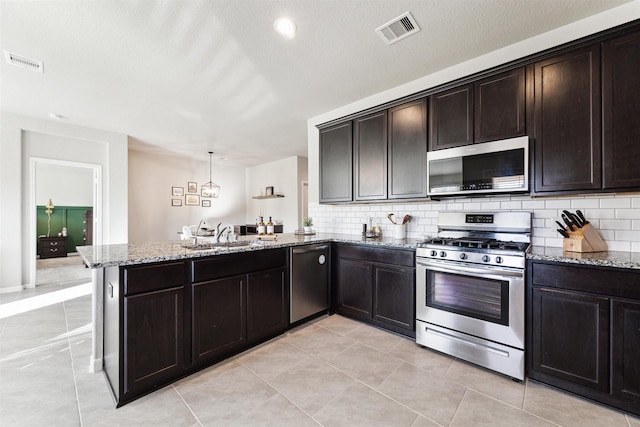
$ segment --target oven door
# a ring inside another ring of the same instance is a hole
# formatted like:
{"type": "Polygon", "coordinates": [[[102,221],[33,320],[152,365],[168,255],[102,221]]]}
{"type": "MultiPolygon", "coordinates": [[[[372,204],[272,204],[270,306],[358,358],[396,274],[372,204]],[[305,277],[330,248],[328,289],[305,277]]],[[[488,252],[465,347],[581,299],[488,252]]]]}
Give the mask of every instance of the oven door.
{"type": "Polygon", "coordinates": [[[524,269],[477,265],[436,260],[426,260],[418,258],[416,269],[416,314],[418,320],[438,326],[520,349],[524,349],[524,269]]]}

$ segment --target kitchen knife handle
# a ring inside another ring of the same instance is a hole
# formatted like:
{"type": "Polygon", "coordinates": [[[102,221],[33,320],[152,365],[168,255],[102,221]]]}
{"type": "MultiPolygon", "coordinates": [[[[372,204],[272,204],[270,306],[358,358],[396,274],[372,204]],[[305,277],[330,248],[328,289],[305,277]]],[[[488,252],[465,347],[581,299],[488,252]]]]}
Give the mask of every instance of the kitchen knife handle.
{"type": "Polygon", "coordinates": [[[569,238],[569,234],[566,232],[564,228],[562,229],[557,229],[558,233],[560,233],[563,237],[568,238],[569,238]]]}
{"type": "Polygon", "coordinates": [[[589,224],[589,220],[588,222],[585,217],[581,211],[580,210],[576,210],[576,213],[577,215],[580,219],[583,224],[584,225],[589,224]]]}
{"type": "Polygon", "coordinates": [[[572,222],[569,220],[568,216],[563,213],[561,216],[563,220],[568,227],[569,231],[574,231],[572,222]]]}
{"type": "Polygon", "coordinates": [[[564,225],[560,222],[556,220],[555,223],[556,221],[556,223],[561,229],[566,231],[566,226],[564,225]]]}

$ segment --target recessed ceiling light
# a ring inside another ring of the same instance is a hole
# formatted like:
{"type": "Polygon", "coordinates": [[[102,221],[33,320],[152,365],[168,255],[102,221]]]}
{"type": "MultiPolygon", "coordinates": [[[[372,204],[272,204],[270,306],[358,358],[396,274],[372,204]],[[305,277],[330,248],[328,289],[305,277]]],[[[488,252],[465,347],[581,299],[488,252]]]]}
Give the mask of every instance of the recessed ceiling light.
{"type": "Polygon", "coordinates": [[[50,114],[49,112],[49,117],[56,120],[61,120],[65,119],[65,117],[59,114],[52,112],[50,114]]]}
{"type": "Polygon", "coordinates": [[[274,23],[274,27],[276,30],[278,32],[288,39],[291,39],[295,37],[296,30],[297,28],[295,23],[291,19],[284,17],[277,19],[274,23]]]}

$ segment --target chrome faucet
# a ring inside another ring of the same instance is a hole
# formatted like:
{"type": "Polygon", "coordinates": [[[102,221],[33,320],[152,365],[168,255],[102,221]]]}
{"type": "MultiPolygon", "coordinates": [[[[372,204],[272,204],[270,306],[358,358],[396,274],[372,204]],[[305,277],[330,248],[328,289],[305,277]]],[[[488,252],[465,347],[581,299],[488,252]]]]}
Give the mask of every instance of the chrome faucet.
{"type": "Polygon", "coordinates": [[[205,221],[205,219],[202,219],[199,223],[194,236],[193,242],[193,246],[196,247],[197,247],[197,242],[199,233],[202,225],[205,221]]]}

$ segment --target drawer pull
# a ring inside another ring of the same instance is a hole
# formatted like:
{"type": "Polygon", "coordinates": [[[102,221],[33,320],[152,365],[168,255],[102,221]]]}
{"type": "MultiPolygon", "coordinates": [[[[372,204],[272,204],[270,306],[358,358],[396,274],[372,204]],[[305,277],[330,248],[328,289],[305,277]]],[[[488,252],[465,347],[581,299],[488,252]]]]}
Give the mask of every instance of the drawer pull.
{"type": "Polygon", "coordinates": [[[57,246],[58,242],[50,242],[50,245],[53,246],[57,246]]]}

